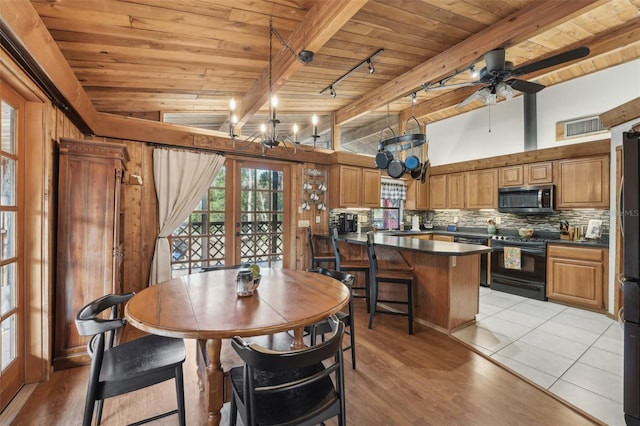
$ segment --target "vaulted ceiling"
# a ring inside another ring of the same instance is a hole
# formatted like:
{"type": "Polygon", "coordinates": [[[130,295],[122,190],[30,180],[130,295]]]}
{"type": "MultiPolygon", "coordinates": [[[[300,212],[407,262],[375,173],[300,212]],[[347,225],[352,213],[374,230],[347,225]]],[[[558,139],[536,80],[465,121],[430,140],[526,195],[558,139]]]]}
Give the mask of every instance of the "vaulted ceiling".
{"type": "Polygon", "coordinates": [[[278,114],[283,127],[296,120],[302,126],[315,113],[321,117],[320,128],[327,142],[332,124],[339,124],[341,149],[359,152],[374,153],[382,130],[388,125],[397,130],[397,123],[412,125],[411,116],[427,125],[485,105],[477,100],[460,109],[455,106],[482,86],[427,90],[445,78],[447,85],[473,81],[468,66],[484,67],[483,53],[499,47],[506,48],[506,59],[517,67],[582,46],[590,47],[589,56],[520,77],[549,86],[636,59],[640,57],[640,0],[463,0],[166,0],[32,0],[33,4],[97,111],[154,120],[164,120],[226,132],[229,100],[234,97],[243,134],[250,134],[266,118],[269,87],[269,21],[291,50],[273,37],[272,91],[279,96],[278,114]],[[380,49],[384,50],[371,60],[376,71],[370,74],[366,63],[335,84],[335,98],[322,91],[380,49]],[[316,53],[313,62],[303,65],[292,53],[305,49],[316,53]],[[415,92],[417,103],[412,108],[411,95],[415,92]]]}

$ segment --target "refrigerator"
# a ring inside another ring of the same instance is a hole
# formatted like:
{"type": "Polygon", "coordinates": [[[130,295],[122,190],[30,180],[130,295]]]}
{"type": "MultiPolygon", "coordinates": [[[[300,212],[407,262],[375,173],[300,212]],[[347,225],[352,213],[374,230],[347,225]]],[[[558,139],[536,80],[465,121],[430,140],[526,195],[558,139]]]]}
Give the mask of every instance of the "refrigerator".
{"type": "Polygon", "coordinates": [[[621,282],[623,297],[624,338],[624,390],[623,407],[627,425],[640,425],[640,191],[639,187],[640,177],[640,133],[626,132],[623,135],[623,172],[622,193],[620,210],[622,229],[624,254],[623,263],[624,270],[621,282]]]}

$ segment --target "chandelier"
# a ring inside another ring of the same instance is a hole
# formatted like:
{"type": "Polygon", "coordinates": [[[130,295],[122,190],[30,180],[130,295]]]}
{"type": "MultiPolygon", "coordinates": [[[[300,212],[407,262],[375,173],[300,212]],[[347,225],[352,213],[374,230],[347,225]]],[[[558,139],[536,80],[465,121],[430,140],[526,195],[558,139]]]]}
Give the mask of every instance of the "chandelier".
{"type": "Polygon", "coordinates": [[[308,152],[313,151],[316,146],[316,142],[319,136],[317,131],[318,119],[315,114],[312,118],[312,131],[313,145],[307,145],[301,144],[298,140],[298,133],[299,129],[297,123],[292,126],[292,135],[281,132],[277,125],[281,123],[277,116],[278,97],[272,93],[272,66],[273,58],[272,54],[273,44],[273,35],[298,60],[304,64],[310,63],[313,59],[314,53],[307,50],[302,50],[297,55],[273,27],[271,17],[270,22],[269,56],[268,73],[269,91],[268,96],[269,102],[268,121],[262,124],[259,131],[255,132],[245,139],[241,139],[236,133],[236,127],[238,120],[234,112],[236,107],[236,101],[232,98],[229,103],[229,136],[233,143],[235,149],[243,150],[249,148],[254,143],[260,143],[262,146],[262,153],[265,154],[267,150],[281,145],[289,155],[294,155],[298,149],[308,152]]]}

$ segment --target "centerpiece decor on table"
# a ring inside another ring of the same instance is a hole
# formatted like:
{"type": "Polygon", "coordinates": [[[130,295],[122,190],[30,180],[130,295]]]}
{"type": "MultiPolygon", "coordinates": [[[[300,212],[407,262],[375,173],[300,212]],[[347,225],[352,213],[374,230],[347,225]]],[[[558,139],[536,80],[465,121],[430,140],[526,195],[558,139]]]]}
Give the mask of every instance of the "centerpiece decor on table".
{"type": "Polygon", "coordinates": [[[237,296],[243,297],[252,295],[259,285],[261,277],[260,272],[260,267],[255,264],[251,264],[245,269],[240,270],[237,275],[236,280],[237,292],[237,296]]]}

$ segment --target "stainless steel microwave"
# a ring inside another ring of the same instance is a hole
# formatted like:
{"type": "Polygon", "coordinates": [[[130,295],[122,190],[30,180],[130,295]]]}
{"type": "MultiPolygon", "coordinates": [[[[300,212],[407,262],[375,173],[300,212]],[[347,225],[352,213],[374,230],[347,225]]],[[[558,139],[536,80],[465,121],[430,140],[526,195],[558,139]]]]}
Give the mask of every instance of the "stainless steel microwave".
{"type": "Polygon", "coordinates": [[[498,211],[502,212],[518,214],[548,214],[554,211],[554,185],[542,185],[544,186],[512,187],[499,188],[498,193],[498,211]]]}

